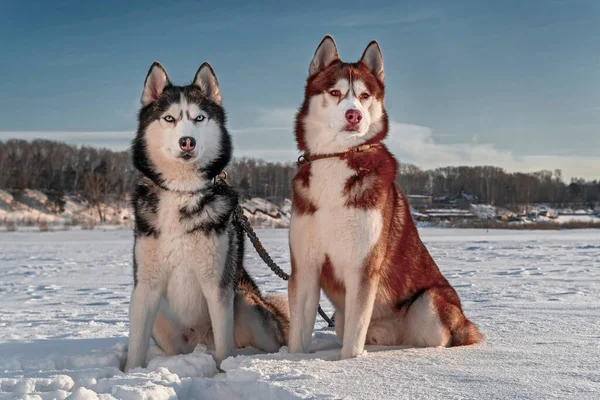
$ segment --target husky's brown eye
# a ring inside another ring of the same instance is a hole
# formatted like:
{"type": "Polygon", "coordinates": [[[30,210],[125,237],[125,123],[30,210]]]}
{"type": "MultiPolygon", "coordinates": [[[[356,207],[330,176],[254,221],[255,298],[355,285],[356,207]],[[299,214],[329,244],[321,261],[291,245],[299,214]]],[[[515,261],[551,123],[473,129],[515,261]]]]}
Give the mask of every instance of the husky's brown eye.
{"type": "Polygon", "coordinates": [[[170,115],[168,115],[163,118],[163,119],[168,122],[170,122],[170,123],[175,121],[174,117],[170,115]]]}
{"type": "Polygon", "coordinates": [[[334,97],[339,97],[341,96],[341,92],[338,90],[332,90],[328,93],[334,97]]]}
{"type": "Polygon", "coordinates": [[[360,99],[364,100],[369,98],[370,96],[370,94],[365,92],[366,93],[362,93],[360,96],[360,99]]]}

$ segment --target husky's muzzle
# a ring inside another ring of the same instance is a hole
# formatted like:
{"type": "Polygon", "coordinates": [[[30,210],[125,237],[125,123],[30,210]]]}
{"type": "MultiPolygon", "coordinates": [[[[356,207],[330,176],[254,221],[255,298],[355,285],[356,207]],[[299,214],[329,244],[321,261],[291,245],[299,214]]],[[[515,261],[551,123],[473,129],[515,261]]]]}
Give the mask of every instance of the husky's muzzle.
{"type": "Polygon", "coordinates": [[[180,158],[181,158],[187,161],[191,159],[192,158],[194,154],[194,150],[196,146],[196,141],[193,137],[185,136],[186,137],[181,137],[178,142],[181,150],[180,158]]]}
{"type": "Polygon", "coordinates": [[[182,137],[179,139],[179,143],[181,150],[186,151],[193,151],[196,145],[196,141],[193,137],[185,136],[187,137],[182,137]]]}

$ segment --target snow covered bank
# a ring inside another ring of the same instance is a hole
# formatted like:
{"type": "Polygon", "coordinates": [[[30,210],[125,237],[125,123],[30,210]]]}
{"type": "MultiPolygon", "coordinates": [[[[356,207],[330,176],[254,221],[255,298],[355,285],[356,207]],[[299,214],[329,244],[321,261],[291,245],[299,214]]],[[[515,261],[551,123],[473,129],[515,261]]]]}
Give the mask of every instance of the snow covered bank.
{"type": "MultiPolygon", "coordinates": [[[[101,203],[100,207],[105,221],[100,219],[97,209],[80,196],[66,194],[64,212],[56,214],[52,203],[43,192],[32,190],[25,190],[16,196],[6,191],[0,189],[0,231],[52,231],[72,229],[91,229],[112,227],[133,228],[133,214],[128,200],[115,201],[107,204],[101,203]]],[[[411,207],[412,218],[423,226],[445,226],[475,228],[492,228],[549,229],[595,227],[600,226],[600,214],[592,210],[550,209],[544,205],[534,209],[530,214],[517,214],[485,204],[471,204],[468,210],[452,208],[436,209],[432,208],[419,211],[411,207]]],[[[288,228],[291,216],[291,200],[287,199],[270,200],[256,197],[240,202],[244,213],[255,228],[288,228]]]]}
{"type": "Polygon", "coordinates": [[[289,226],[291,215],[291,200],[287,199],[283,200],[283,205],[279,206],[267,200],[256,197],[241,203],[244,213],[248,218],[254,227],[263,228],[288,228],[289,226]]]}
{"type": "MultiPolygon", "coordinates": [[[[68,195],[64,196],[65,203],[63,212],[57,213],[47,195],[39,191],[33,190],[25,190],[16,196],[9,192],[0,189],[0,231],[49,231],[73,229],[93,229],[97,227],[111,226],[129,228],[133,228],[133,213],[128,200],[117,201],[109,204],[101,203],[100,207],[105,221],[100,219],[96,206],[92,205],[80,196],[68,195]]],[[[241,203],[243,209],[253,226],[260,228],[288,228],[291,216],[291,203],[290,199],[284,199],[280,205],[261,198],[252,198],[241,203]]]]}
{"type": "MultiPolygon", "coordinates": [[[[96,231],[0,234],[0,399],[26,398],[35,399],[176,399],[300,399],[323,398],[371,399],[432,398],[561,398],[596,399],[600,388],[600,335],[597,324],[600,319],[600,230],[522,232],[442,229],[421,229],[422,237],[444,273],[460,294],[467,314],[487,336],[482,346],[457,348],[408,349],[367,347],[367,353],[355,360],[336,361],[340,346],[333,331],[326,329],[320,319],[313,341],[314,354],[290,356],[284,348],[277,354],[258,354],[250,348],[223,363],[224,373],[217,373],[211,358],[201,347],[193,354],[171,358],[154,357],[148,368],[125,374],[120,371],[126,353],[127,309],[131,287],[131,233],[127,231],[96,231]]],[[[245,263],[263,291],[286,294],[286,283],[272,274],[249,248],[245,263]]],[[[257,232],[276,261],[289,272],[287,230],[261,230],[257,232]]],[[[326,312],[331,313],[330,303],[321,301],[326,312]]]]}
{"type": "Polygon", "coordinates": [[[27,189],[17,195],[0,189],[0,230],[29,230],[33,228],[43,231],[69,229],[74,226],[90,229],[100,225],[107,225],[127,227],[132,227],[133,215],[127,200],[117,201],[108,204],[102,203],[99,206],[103,216],[103,220],[101,220],[97,210],[97,206],[91,204],[80,196],[76,195],[64,195],[64,210],[60,213],[55,207],[46,194],[40,191],[27,189]]]}

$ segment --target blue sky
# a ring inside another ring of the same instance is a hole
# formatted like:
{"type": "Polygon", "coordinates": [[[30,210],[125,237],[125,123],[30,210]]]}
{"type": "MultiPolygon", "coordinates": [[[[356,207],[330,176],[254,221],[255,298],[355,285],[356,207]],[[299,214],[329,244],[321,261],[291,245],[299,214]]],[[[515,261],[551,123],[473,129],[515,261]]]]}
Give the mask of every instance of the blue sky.
{"type": "Polygon", "coordinates": [[[356,61],[370,40],[380,41],[386,66],[386,107],[393,125],[389,145],[400,160],[427,168],[451,164],[495,164],[512,170],[563,169],[564,174],[600,178],[600,22],[600,2],[595,0],[539,1],[502,1],[276,2],[224,2],[16,1],[2,2],[0,54],[0,141],[11,137],[60,139],[73,143],[125,148],[136,126],[135,117],[146,72],[154,59],[162,62],[174,83],[188,84],[201,62],[210,61],[218,76],[237,155],[258,156],[278,160],[294,160],[297,154],[292,137],[292,118],[301,101],[308,65],[319,40],[327,33],[334,35],[343,60],[356,61]]]}

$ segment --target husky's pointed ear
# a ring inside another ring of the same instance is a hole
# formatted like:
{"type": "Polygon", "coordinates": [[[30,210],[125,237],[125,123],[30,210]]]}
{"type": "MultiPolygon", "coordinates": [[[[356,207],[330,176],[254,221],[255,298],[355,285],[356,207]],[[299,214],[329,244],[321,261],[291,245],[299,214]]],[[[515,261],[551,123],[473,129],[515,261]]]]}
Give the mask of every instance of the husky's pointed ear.
{"type": "Polygon", "coordinates": [[[321,42],[316,50],[313,58],[310,64],[309,69],[309,77],[314,75],[319,72],[325,68],[333,62],[339,59],[337,48],[334,39],[330,35],[326,35],[321,42]]]}
{"type": "Polygon", "coordinates": [[[197,86],[201,90],[203,95],[207,98],[211,100],[215,103],[219,105],[221,104],[221,97],[217,78],[211,66],[208,62],[204,62],[200,67],[197,72],[195,76],[193,81],[193,85],[197,86]]]}
{"type": "Polygon", "coordinates": [[[169,79],[165,70],[159,62],[154,62],[150,68],[145,81],[143,93],[141,99],[142,104],[145,106],[156,100],[162,93],[165,87],[171,84],[169,79]]]}
{"type": "Polygon", "coordinates": [[[367,47],[364,52],[360,61],[362,63],[367,66],[378,79],[383,84],[385,75],[384,71],[384,67],[383,58],[380,47],[377,41],[372,41],[367,47]]]}

